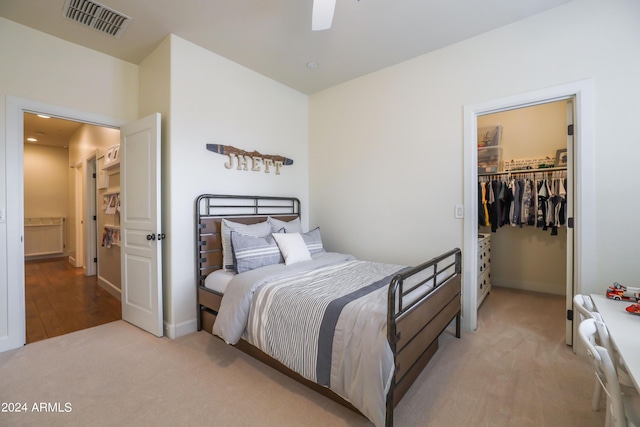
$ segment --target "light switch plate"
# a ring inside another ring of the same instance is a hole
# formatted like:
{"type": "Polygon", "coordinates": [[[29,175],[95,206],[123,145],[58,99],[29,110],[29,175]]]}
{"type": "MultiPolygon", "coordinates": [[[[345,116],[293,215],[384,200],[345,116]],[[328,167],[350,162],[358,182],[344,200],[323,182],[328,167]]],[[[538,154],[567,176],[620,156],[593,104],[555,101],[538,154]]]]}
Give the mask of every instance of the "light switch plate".
{"type": "Polygon", "coordinates": [[[455,218],[460,219],[464,217],[464,206],[460,204],[456,204],[458,205],[455,205],[454,216],[455,218]]]}

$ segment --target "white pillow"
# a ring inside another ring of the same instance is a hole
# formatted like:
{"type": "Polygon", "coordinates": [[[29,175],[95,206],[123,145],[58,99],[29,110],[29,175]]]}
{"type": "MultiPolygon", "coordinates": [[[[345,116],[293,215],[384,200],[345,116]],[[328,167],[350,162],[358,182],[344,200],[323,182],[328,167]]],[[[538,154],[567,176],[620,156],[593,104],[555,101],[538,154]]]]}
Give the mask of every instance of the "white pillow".
{"type": "Polygon", "coordinates": [[[311,256],[306,244],[300,233],[273,233],[272,235],[276,241],[281,253],[284,258],[286,266],[302,261],[311,260],[311,256]]]}

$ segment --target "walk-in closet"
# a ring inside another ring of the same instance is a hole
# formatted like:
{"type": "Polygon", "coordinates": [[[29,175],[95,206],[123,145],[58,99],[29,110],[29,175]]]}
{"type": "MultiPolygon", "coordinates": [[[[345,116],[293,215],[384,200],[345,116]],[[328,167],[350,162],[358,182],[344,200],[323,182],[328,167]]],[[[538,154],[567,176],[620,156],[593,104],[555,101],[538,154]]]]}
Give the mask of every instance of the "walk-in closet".
{"type": "Polygon", "coordinates": [[[490,297],[490,289],[494,286],[567,296],[568,270],[568,229],[573,191],[570,175],[571,168],[573,105],[571,98],[558,101],[479,116],[478,123],[478,229],[480,249],[478,289],[480,311],[483,298],[490,297]]]}

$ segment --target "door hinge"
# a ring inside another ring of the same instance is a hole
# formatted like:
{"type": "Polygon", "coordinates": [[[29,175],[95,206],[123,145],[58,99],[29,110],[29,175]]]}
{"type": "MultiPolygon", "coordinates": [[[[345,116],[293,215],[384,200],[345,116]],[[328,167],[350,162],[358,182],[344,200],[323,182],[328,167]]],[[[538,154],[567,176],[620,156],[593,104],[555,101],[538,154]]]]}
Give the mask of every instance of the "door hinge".
{"type": "Polygon", "coordinates": [[[574,219],[573,217],[569,217],[567,220],[567,227],[570,228],[574,228],[574,219]]]}
{"type": "Polygon", "coordinates": [[[567,320],[572,321],[573,321],[573,310],[569,309],[568,311],[567,309],[567,320]]]}
{"type": "Polygon", "coordinates": [[[93,218],[94,221],[98,220],[97,219],[96,215],[94,215],[93,218]]]}
{"type": "Polygon", "coordinates": [[[98,260],[97,257],[94,257],[93,262],[96,263],[97,263],[98,260]]]}
{"type": "Polygon", "coordinates": [[[96,177],[96,173],[93,173],[92,175],[95,180],[96,177]]]}
{"type": "Polygon", "coordinates": [[[574,125],[572,124],[570,125],[568,125],[568,134],[569,136],[573,136],[574,134],[574,125]]]}

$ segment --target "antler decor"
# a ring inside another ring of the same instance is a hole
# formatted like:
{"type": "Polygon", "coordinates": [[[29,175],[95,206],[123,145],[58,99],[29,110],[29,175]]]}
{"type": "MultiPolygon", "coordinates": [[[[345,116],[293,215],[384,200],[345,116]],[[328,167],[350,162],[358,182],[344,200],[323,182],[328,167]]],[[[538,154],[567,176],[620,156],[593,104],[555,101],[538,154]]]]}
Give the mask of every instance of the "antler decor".
{"type": "Polygon", "coordinates": [[[280,175],[280,168],[284,165],[292,165],[294,160],[278,155],[266,155],[255,151],[249,152],[229,145],[213,144],[206,144],[207,150],[220,154],[229,156],[229,161],[224,164],[225,168],[230,169],[234,167],[234,159],[237,159],[237,170],[249,171],[249,161],[251,161],[251,171],[261,171],[261,163],[265,165],[264,173],[270,173],[270,168],[275,166],[275,173],[280,175]]]}

